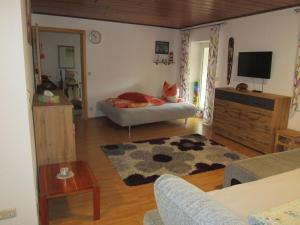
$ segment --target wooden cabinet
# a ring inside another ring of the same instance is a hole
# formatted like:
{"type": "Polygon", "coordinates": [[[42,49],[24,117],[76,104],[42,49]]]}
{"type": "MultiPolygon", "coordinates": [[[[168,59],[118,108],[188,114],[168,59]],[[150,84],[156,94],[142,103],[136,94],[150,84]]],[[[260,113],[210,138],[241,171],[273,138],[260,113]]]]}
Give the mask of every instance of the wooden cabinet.
{"type": "Polygon", "coordinates": [[[244,145],[264,153],[273,153],[274,145],[275,132],[280,129],[284,129],[287,127],[291,98],[289,97],[264,93],[244,92],[239,92],[232,88],[217,88],[215,95],[214,109],[213,128],[214,132],[220,135],[224,136],[244,145]]]}
{"type": "Polygon", "coordinates": [[[60,97],[60,103],[54,104],[47,104],[39,102],[36,95],[34,98],[33,109],[36,146],[37,158],[38,164],[41,165],[72,161],[76,160],[75,141],[75,132],[72,113],[73,106],[63,94],[60,91],[58,94],[60,97]]]}
{"type": "Polygon", "coordinates": [[[283,151],[292,149],[296,148],[300,148],[300,132],[295,130],[287,129],[283,129],[285,130],[278,130],[276,133],[275,144],[274,148],[274,152],[280,151],[283,150],[283,151]]]}

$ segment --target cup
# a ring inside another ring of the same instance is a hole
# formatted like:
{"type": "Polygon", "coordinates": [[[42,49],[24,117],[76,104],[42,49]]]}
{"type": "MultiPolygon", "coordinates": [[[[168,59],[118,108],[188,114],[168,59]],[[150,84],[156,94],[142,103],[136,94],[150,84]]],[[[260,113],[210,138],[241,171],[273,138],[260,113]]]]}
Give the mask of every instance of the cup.
{"type": "Polygon", "coordinates": [[[63,167],[61,168],[60,169],[60,175],[63,176],[67,176],[68,175],[70,170],[69,169],[68,167],[63,167]]]}

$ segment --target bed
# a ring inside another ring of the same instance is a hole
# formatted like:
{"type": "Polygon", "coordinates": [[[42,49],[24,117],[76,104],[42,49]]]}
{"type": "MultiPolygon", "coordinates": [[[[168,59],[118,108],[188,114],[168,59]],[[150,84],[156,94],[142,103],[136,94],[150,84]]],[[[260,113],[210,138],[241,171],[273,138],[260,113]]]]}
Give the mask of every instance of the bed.
{"type": "Polygon", "coordinates": [[[182,102],[178,103],[169,103],[167,102],[164,104],[156,106],[148,106],[136,108],[118,108],[112,105],[111,102],[105,101],[100,101],[100,108],[105,115],[111,120],[117,124],[123,127],[129,127],[129,137],[130,135],[131,126],[151,123],[165,121],[180,119],[185,119],[185,125],[188,118],[194,116],[196,112],[196,108],[191,104],[182,102]]]}

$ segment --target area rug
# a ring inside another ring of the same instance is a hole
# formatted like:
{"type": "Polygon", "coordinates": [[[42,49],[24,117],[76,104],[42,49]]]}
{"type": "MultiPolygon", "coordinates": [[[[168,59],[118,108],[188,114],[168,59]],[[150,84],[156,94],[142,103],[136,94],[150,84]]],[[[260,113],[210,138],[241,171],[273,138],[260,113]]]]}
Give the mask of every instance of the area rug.
{"type": "Polygon", "coordinates": [[[178,176],[191,175],[205,172],[217,169],[223,168],[232,161],[242,159],[247,157],[239,153],[234,152],[223,146],[199,134],[194,134],[186,136],[178,136],[133,142],[119,144],[105,145],[100,147],[106,155],[111,161],[113,165],[125,183],[129,186],[134,186],[154,182],[161,174],[173,174],[178,176]]]}

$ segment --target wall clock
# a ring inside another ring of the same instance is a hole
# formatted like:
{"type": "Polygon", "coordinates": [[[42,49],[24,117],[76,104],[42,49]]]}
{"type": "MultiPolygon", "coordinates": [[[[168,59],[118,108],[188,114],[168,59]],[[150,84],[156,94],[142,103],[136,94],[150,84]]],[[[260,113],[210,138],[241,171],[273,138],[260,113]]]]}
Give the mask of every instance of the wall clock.
{"type": "Polygon", "coordinates": [[[95,44],[99,44],[101,42],[102,38],[101,33],[98,31],[94,30],[90,32],[89,35],[89,39],[91,43],[95,44]]]}

